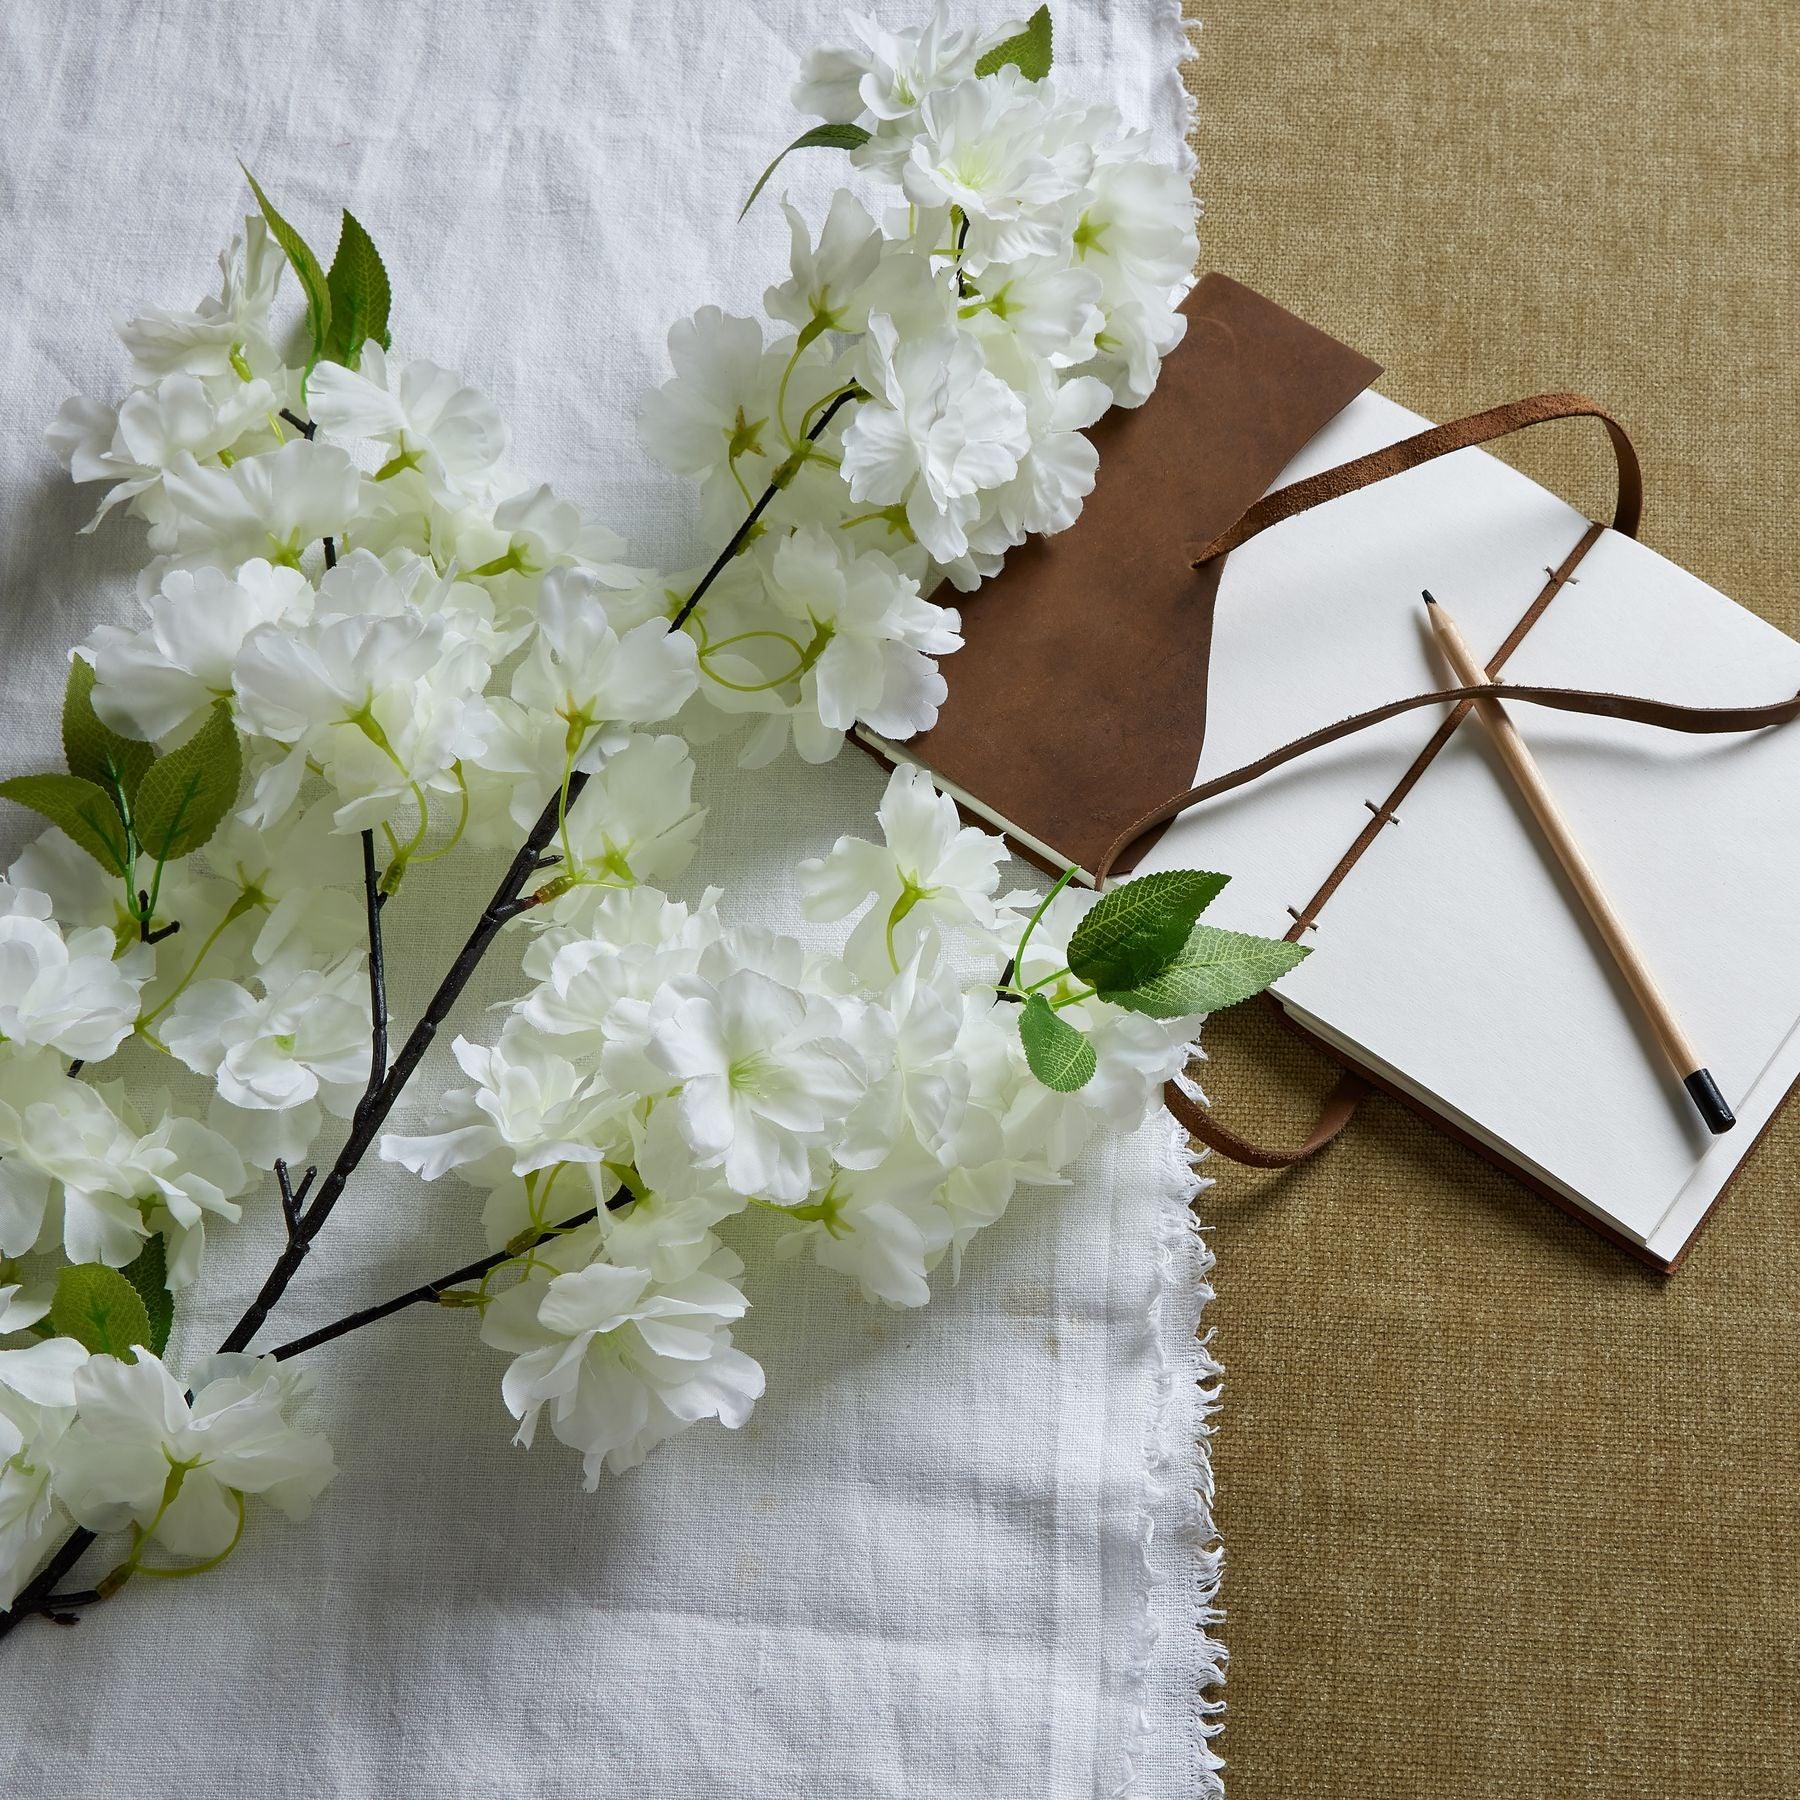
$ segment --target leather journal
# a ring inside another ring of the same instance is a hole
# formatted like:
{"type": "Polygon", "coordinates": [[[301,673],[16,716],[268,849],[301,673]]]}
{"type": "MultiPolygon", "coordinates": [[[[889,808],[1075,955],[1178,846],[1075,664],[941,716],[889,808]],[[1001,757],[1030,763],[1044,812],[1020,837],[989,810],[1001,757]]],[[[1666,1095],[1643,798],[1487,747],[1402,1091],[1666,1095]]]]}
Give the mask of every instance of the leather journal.
{"type": "Polygon", "coordinates": [[[1789,925],[1800,886],[1800,732],[1776,729],[1800,713],[1800,645],[1635,540],[1643,489],[1628,435],[1591,400],[1544,394],[1436,427],[1375,392],[1377,365],[1232,280],[1203,278],[1184,305],[1189,327],[1147,404],[1096,425],[1099,481],[1073,529],[1023,546],[963,607],[965,647],[942,666],[950,690],[935,728],[901,745],[860,734],[881,759],[921,762],[955,799],[1032,861],[1098,885],[1136,869],[1207,867],[1233,876],[1208,921],[1305,940],[1316,952],[1270,991],[1273,1004],[1344,1070],[1314,1130],[1292,1150],[1252,1145],[1171,1084],[1169,1107],[1199,1138],[1240,1161],[1277,1168],[1322,1148],[1370,1086],[1381,1088],[1641,1258],[1671,1270],[1800,1076],[1800,938],[1789,925]],[[1709,1137],[1666,1065],[1469,711],[1485,694],[1501,694],[1739,1118],[1735,1132],[1709,1137]],[[1478,446],[1514,430],[1579,416],[1607,431],[1618,468],[1618,499],[1609,524],[1595,523],[1478,446]],[[1448,684],[1422,611],[1423,587],[1448,603],[1491,678],[1479,689],[1448,684]]]}

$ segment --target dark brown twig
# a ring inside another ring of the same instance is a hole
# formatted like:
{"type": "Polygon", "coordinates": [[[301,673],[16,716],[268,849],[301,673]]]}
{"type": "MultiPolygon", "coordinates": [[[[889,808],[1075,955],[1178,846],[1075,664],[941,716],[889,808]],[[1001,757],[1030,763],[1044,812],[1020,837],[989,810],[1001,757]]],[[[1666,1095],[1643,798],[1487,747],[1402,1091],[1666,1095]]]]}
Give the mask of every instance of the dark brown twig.
{"type": "Polygon", "coordinates": [[[368,944],[372,1033],[370,1071],[364,1100],[378,1088],[386,1072],[388,1023],[381,911],[384,899],[377,870],[373,830],[366,830],[361,833],[368,944]]]}
{"type": "MultiPolygon", "coordinates": [[[[671,621],[671,630],[678,630],[684,625],[710,587],[746,542],[763,513],[781,490],[790,476],[783,474],[769,484],[671,621]]],[[[808,443],[816,442],[823,434],[837,413],[857,395],[852,389],[835,396],[805,437],[808,443]]]]}
{"type": "MultiPolygon", "coordinates": [[[[438,1301],[447,1290],[480,1278],[549,1239],[594,1221],[599,1207],[591,1207],[557,1225],[546,1228],[522,1245],[509,1245],[448,1274],[348,1315],[265,1353],[277,1360],[289,1359],[409,1307],[438,1301]]],[[[622,1189],[607,1204],[612,1207],[630,1196],[622,1189]]]]}

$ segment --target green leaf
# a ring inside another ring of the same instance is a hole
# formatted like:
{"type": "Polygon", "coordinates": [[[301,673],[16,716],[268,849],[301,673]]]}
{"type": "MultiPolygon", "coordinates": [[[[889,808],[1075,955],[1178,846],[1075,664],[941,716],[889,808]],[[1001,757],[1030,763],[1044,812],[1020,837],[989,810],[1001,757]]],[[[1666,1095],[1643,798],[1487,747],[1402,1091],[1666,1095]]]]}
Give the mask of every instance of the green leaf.
{"type": "Polygon", "coordinates": [[[1041,81],[1049,75],[1053,59],[1052,24],[1049,6],[1039,7],[1030,17],[1023,31],[991,48],[975,63],[976,76],[989,76],[1008,64],[1015,65],[1028,80],[1041,81]]]}
{"type": "Polygon", "coordinates": [[[147,1310],[136,1288],[123,1274],[100,1263],[65,1266],[58,1274],[50,1317],[57,1334],[75,1339],[92,1353],[106,1353],[131,1361],[133,1346],[151,1347],[152,1329],[147,1310]]]}
{"type": "Polygon", "coordinates": [[[1097,1056],[1087,1036],[1061,1017],[1041,994],[1033,994],[1020,1011],[1019,1028],[1028,1064],[1042,1084],[1056,1092],[1072,1092],[1086,1084],[1096,1072],[1097,1056]]]}
{"type": "Polygon", "coordinates": [[[758,179],[739,214],[740,221],[748,211],[786,155],[797,149],[818,147],[854,150],[870,140],[871,133],[862,127],[852,124],[822,124],[803,133],[776,156],[758,179]]]}
{"type": "Polygon", "coordinates": [[[139,848],[161,862],[186,856],[209,840],[236,798],[242,771],[241,751],[228,704],[216,701],[203,725],[190,739],[153,763],[140,784],[134,818],[139,848]]]}
{"type": "Polygon", "coordinates": [[[94,782],[74,774],[48,773],[13,777],[0,783],[0,795],[33,809],[61,829],[110,873],[129,878],[131,871],[124,827],[113,796],[94,782]]]}
{"type": "Polygon", "coordinates": [[[1230,880],[1227,875],[1197,871],[1164,871],[1136,878],[1107,891],[1078,924],[1068,943],[1070,971],[1097,989],[1133,989],[1157,974],[1178,955],[1196,919],[1230,880]]]}
{"type": "Polygon", "coordinates": [[[96,678],[93,666],[78,656],[70,660],[61,727],[65,758],[70,774],[95,783],[112,796],[122,819],[126,815],[142,776],[156,758],[155,745],[113,731],[97,715],[91,697],[96,678]]]}
{"type": "Polygon", "coordinates": [[[1257,994],[1295,967],[1310,952],[1301,945],[1195,924],[1177,956],[1155,976],[1126,990],[1102,990],[1099,997],[1111,1004],[1159,1018],[1220,1011],[1257,994]]]}
{"type": "Polygon", "coordinates": [[[164,1239],[159,1233],[148,1238],[140,1254],[120,1271],[136,1292],[144,1306],[150,1330],[148,1346],[152,1352],[160,1356],[166,1347],[173,1321],[173,1297],[166,1286],[166,1256],[164,1239]]]}
{"type": "Polygon", "coordinates": [[[339,241],[327,279],[330,301],[330,328],[324,354],[326,358],[354,368],[366,341],[372,339],[385,350],[391,347],[388,328],[391,293],[386,267],[367,232],[347,209],[343,212],[339,241]]]}
{"type": "Polygon", "coordinates": [[[240,163],[270,231],[294,268],[306,300],[306,321],[311,340],[311,351],[302,380],[302,394],[304,398],[305,378],[324,352],[330,338],[332,315],[332,296],[327,278],[315,254],[300,235],[274,207],[248,168],[240,163]]]}

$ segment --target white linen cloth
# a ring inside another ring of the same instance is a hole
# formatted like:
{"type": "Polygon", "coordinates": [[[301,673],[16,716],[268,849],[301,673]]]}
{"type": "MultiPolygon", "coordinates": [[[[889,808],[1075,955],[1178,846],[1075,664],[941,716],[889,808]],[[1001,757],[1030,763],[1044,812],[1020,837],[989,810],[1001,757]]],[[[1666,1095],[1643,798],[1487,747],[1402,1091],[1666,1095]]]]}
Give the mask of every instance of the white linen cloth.
{"type": "MultiPolygon", "coordinates": [[[[744,1432],[697,1427],[588,1496],[571,1453],[511,1449],[499,1373],[467,1315],[419,1308],[309,1357],[343,1472],[308,1523],[291,1527],[263,1509],[229,1565],[192,1583],[137,1583],[68,1632],[34,1622],[0,1648],[0,1791],[17,1796],[487,1795],[1049,1797],[1132,1794],[1167,1800],[1216,1790],[1203,1733],[1223,1652],[1204,1633],[1215,1576],[1202,1422],[1218,1373],[1194,1338],[1209,1259],[1184,1210],[1195,1183],[1165,1116],[1134,1135],[1091,1154],[1066,1191],[1023,1196],[921,1313],[871,1308],[811,1263],[753,1268],[742,1345],[768,1366],[768,1393],[744,1432]]],[[[673,568],[701,551],[687,490],[649,465],[632,427],[671,321],[707,302],[750,313],[786,263],[781,190],[817,212],[843,159],[800,152],[744,224],[735,214],[761,166],[803,126],[785,97],[800,53],[846,34],[838,7],[818,0],[444,0],[432,5],[330,0],[14,0],[0,38],[0,660],[5,772],[54,766],[63,653],[99,620],[127,617],[142,532],[123,520],[77,537],[97,498],[56,471],[40,433],[70,392],[116,398],[125,370],[108,321],[145,303],[191,305],[246,203],[236,155],[327,257],[343,203],[369,226],[393,274],[395,348],[452,366],[494,395],[514,432],[514,458],[673,568]]],[[[796,926],[793,862],[871,824],[881,776],[851,750],[833,766],[742,773],[705,754],[706,846],[686,885],[722,881],[738,914],[796,926]]],[[[269,1345],[480,1254],[476,1196],[369,1164],[261,1341],[269,1345]]],[[[1065,0],[1056,9],[1058,75],[1085,95],[1109,98],[1181,154],[1180,28],[1174,0],[1065,0]]],[[[396,1032],[404,1032],[495,876],[477,859],[416,874],[388,915],[396,1032]]],[[[213,1344],[274,1252],[273,1208],[225,1233],[176,1347],[213,1344]]],[[[515,981],[499,953],[452,1023],[478,1037],[515,981]]],[[[449,1065],[436,1054],[396,1121],[417,1121],[449,1065]]],[[[0,845],[10,859],[30,826],[7,808],[0,845]]]]}

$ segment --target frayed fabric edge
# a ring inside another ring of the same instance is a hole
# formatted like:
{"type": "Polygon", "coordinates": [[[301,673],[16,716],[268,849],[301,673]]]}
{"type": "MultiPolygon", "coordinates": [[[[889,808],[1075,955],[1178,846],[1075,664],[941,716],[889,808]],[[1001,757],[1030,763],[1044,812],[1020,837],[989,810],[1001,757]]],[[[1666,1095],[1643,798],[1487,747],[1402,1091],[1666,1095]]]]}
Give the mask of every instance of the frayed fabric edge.
{"type": "Polygon", "coordinates": [[[1157,27],[1159,34],[1169,40],[1169,67],[1164,79],[1169,85],[1175,118],[1179,126],[1180,144],[1178,166],[1191,181],[1198,169],[1192,142],[1197,114],[1196,98],[1186,87],[1182,65],[1198,55],[1193,36],[1203,28],[1200,20],[1188,20],[1183,15],[1182,0],[1157,0],[1157,27]]]}
{"type": "MultiPolygon", "coordinates": [[[[1227,1650],[1211,1630],[1224,1617],[1218,1604],[1224,1553],[1213,1522],[1212,1417],[1220,1403],[1224,1371],[1200,1325],[1213,1293],[1210,1277],[1215,1259],[1190,1209],[1197,1195],[1212,1183],[1198,1168],[1208,1152],[1196,1149],[1176,1121],[1161,1113],[1147,1128],[1164,1133],[1160,1190],[1156,1197],[1157,1277],[1146,1325],[1154,1348],[1154,1394],[1146,1432],[1144,1498],[1138,1526],[1140,1592],[1122,1676],[1131,1729],[1110,1800],[1169,1800],[1140,1787],[1142,1760],[1158,1721],[1152,1714],[1157,1698],[1173,1694],[1180,1708],[1185,1796],[1223,1800],[1222,1762],[1211,1742],[1224,1723],[1227,1650]]],[[[1177,1081],[1196,1097],[1199,1091],[1185,1074],[1177,1081]]]]}

